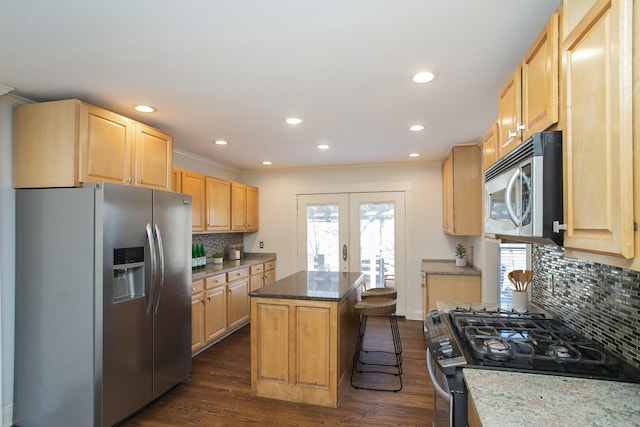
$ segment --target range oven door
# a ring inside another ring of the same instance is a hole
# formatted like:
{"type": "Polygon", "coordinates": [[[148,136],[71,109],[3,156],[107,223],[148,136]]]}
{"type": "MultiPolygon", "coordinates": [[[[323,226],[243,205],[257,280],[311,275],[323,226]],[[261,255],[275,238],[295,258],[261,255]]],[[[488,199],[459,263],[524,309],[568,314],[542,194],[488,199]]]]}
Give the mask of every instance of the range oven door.
{"type": "Polygon", "coordinates": [[[445,374],[440,370],[437,364],[433,361],[431,353],[428,349],[427,352],[427,365],[430,378],[434,386],[434,400],[433,405],[434,409],[433,414],[433,427],[449,427],[453,426],[453,401],[445,374]]]}

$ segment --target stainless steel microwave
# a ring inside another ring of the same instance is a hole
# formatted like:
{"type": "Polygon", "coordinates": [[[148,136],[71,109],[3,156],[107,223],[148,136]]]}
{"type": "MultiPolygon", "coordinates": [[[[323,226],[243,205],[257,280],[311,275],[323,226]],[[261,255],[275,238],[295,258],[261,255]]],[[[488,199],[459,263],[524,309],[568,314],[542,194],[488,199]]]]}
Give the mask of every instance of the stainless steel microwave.
{"type": "Polygon", "coordinates": [[[558,230],[557,225],[563,223],[562,131],[546,131],[534,134],[527,140],[485,170],[484,203],[484,231],[512,241],[542,243],[563,244],[562,230],[558,230]]]}

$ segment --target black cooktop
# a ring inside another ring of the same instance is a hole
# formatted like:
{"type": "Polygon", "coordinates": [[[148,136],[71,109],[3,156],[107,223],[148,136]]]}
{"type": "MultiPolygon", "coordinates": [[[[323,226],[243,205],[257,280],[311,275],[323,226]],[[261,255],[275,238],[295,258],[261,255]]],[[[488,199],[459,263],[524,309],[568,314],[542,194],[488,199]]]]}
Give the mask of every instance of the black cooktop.
{"type": "Polygon", "coordinates": [[[536,313],[522,313],[500,310],[496,311],[457,309],[450,311],[448,319],[462,345],[468,367],[486,368],[541,373],[546,373],[591,378],[636,382],[640,382],[640,371],[611,354],[600,345],[574,330],[557,321],[536,313]]]}

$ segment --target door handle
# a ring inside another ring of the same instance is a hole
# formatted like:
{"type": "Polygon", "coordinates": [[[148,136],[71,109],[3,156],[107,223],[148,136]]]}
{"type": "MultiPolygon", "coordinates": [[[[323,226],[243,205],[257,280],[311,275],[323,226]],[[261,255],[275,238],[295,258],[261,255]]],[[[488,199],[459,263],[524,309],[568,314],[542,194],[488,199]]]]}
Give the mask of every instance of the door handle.
{"type": "Polygon", "coordinates": [[[155,240],[153,234],[152,228],[150,223],[147,223],[146,228],[146,232],[149,248],[151,265],[150,268],[150,288],[148,297],[146,303],[146,309],[147,315],[151,315],[152,307],[154,303],[156,288],[156,272],[157,268],[156,249],[155,240]]]}
{"type": "Polygon", "coordinates": [[[505,202],[508,214],[514,224],[518,227],[521,225],[521,218],[518,217],[513,207],[511,193],[516,181],[520,178],[521,172],[519,168],[513,175],[510,179],[506,187],[505,192],[505,202]]]}
{"type": "Polygon", "coordinates": [[[159,285],[156,290],[156,295],[154,296],[155,302],[154,313],[157,313],[158,308],[162,291],[164,286],[165,270],[165,263],[163,246],[162,237],[159,229],[157,224],[154,225],[158,255],[158,273],[160,277],[158,281],[159,285]]]}
{"type": "Polygon", "coordinates": [[[343,261],[347,261],[348,255],[348,251],[347,246],[348,245],[344,244],[343,245],[342,253],[343,261]]]}

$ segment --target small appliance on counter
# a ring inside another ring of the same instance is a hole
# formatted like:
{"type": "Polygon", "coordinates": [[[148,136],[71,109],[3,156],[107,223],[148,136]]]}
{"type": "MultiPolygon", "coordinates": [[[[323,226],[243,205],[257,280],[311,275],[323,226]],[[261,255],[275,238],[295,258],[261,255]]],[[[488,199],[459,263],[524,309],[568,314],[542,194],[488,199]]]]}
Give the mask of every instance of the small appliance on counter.
{"type": "Polygon", "coordinates": [[[239,260],[244,257],[244,246],[241,242],[240,244],[231,244],[227,246],[228,254],[228,260],[239,260]]]}

